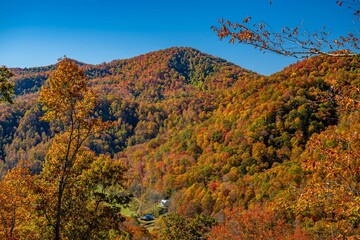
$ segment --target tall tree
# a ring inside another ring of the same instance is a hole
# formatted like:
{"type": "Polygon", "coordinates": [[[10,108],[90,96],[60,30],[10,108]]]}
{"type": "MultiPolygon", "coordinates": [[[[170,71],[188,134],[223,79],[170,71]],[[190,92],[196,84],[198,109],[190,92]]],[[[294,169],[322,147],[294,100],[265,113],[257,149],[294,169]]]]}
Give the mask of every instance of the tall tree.
{"type": "MultiPolygon", "coordinates": [[[[70,238],[79,238],[85,232],[89,233],[89,229],[80,230],[81,226],[77,224],[90,227],[92,223],[84,224],[84,211],[89,208],[88,204],[98,196],[97,191],[107,189],[113,185],[112,178],[116,179],[122,190],[123,168],[121,164],[115,163],[95,185],[90,185],[95,179],[80,180],[87,174],[89,166],[98,160],[108,164],[112,163],[104,157],[96,158],[93,152],[84,147],[84,143],[92,133],[96,132],[105,125],[100,118],[95,117],[94,109],[97,103],[97,99],[94,93],[87,86],[88,80],[84,73],[73,60],[65,58],[59,64],[57,69],[49,78],[40,93],[39,99],[44,105],[45,114],[44,120],[61,124],[64,129],[64,133],[59,134],[55,137],[46,157],[38,191],[40,198],[41,212],[46,217],[47,223],[53,229],[53,233],[48,236],[53,239],[70,238]],[[69,214],[79,220],[69,219],[69,214]],[[77,237],[70,233],[78,233],[77,237]],[[73,225],[69,225],[70,221],[73,225]]],[[[101,201],[116,204],[124,204],[128,202],[128,197],[124,195],[111,198],[103,193],[101,201]]],[[[122,221],[120,217],[114,220],[110,223],[122,221]]],[[[99,210],[99,206],[95,204],[95,213],[99,210]]],[[[91,229],[100,227],[96,225],[91,229]]],[[[88,213],[87,217],[92,216],[88,213]]],[[[114,211],[118,213],[115,207],[114,211]]]]}

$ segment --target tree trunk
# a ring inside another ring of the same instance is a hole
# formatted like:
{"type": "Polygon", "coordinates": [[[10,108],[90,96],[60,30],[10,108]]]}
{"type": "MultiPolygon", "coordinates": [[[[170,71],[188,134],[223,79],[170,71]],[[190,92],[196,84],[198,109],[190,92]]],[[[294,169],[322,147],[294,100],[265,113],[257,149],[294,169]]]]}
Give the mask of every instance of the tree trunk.
{"type": "Polygon", "coordinates": [[[62,204],[63,188],[63,180],[61,179],[59,183],[58,201],[57,206],[56,220],[54,232],[55,234],[55,240],[59,240],[61,239],[60,235],[61,217],[62,204]]]}

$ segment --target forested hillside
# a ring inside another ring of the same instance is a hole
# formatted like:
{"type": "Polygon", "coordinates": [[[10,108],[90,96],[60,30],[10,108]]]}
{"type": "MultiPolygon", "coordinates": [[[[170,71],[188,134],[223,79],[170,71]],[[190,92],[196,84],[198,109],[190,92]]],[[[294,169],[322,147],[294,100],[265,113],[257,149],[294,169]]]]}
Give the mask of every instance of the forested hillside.
{"type": "MultiPolygon", "coordinates": [[[[187,233],[179,239],[199,239],[206,236],[210,239],[315,239],[347,238],[356,239],[360,234],[360,58],[319,56],[304,60],[268,77],[243,69],[222,59],[211,56],[190,48],[171,48],[124,60],[118,60],[98,65],[89,65],[76,62],[90,80],[89,86],[99,98],[93,115],[110,124],[106,130],[91,135],[84,145],[98,155],[103,154],[121,161],[126,168],[126,188],[139,202],[138,212],[143,213],[139,206],[165,199],[170,200],[169,213],[157,222],[152,232],[154,237],[165,239],[176,231],[187,233]]],[[[16,96],[13,104],[0,104],[0,115],[2,175],[22,161],[26,160],[32,174],[40,174],[48,150],[55,135],[64,131],[67,127],[60,121],[45,122],[43,117],[45,113],[44,106],[38,99],[40,88],[58,66],[51,66],[25,69],[12,69],[16,96]]],[[[129,238],[142,239],[135,234],[128,225],[129,238]]]]}

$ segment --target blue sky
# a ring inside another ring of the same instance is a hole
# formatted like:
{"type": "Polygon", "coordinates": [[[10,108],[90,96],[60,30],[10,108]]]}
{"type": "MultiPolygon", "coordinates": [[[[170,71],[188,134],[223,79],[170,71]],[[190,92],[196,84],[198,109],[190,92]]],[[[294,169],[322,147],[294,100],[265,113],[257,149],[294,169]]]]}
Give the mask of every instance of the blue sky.
{"type": "Polygon", "coordinates": [[[97,1],[89,0],[65,0],[59,1],[49,0],[45,1],[39,0],[30,1],[18,0],[2,1],[0,12],[0,65],[5,65],[9,67],[23,67],[42,66],[56,63],[59,57],[65,56],[84,62],[94,64],[132,57],[149,52],[176,46],[183,46],[192,47],[204,52],[223,58],[240,66],[267,75],[279,71],[289,64],[296,62],[296,59],[285,57],[270,53],[264,54],[249,46],[227,44],[227,40],[220,41],[210,27],[217,24],[217,20],[221,18],[239,22],[247,16],[252,16],[253,21],[264,21],[270,25],[276,30],[280,30],[282,26],[295,26],[303,22],[303,27],[310,31],[318,30],[325,26],[336,35],[354,31],[353,18],[350,11],[343,7],[339,7],[335,4],[336,0],[274,0],[271,5],[268,0],[236,0],[232,1],[210,0],[184,0],[180,1],[162,0],[145,1],[145,0],[118,1],[102,0],[97,1]]]}

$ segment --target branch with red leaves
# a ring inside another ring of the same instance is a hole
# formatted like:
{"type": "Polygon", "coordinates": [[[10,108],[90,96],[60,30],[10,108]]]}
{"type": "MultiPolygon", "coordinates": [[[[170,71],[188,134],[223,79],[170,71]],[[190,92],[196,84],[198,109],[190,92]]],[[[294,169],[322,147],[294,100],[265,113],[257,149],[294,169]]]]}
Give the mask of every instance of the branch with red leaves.
{"type": "MultiPolygon", "coordinates": [[[[350,33],[346,36],[341,36],[336,39],[330,40],[330,32],[324,27],[321,31],[315,32],[309,32],[303,29],[302,23],[301,25],[291,28],[286,26],[281,29],[281,31],[275,32],[266,24],[262,22],[258,23],[251,23],[251,17],[247,17],[241,22],[235,22],[220,20],[219,21],[220,26],[213,26],[212,28],[221,40],[229,37],[229,43],[239,43],[251,45],[263,52],[268,51],[287,56],[298,58],[307,58],[314,55],[348,56],[359,55],[360,48],[358,34],[350,33]]],[[[346,6],[353,11],[355,16],[360,16],[360,0],[354,0],[347,2],[339,0],[335,2],[340,6],[346,6]]]]}

